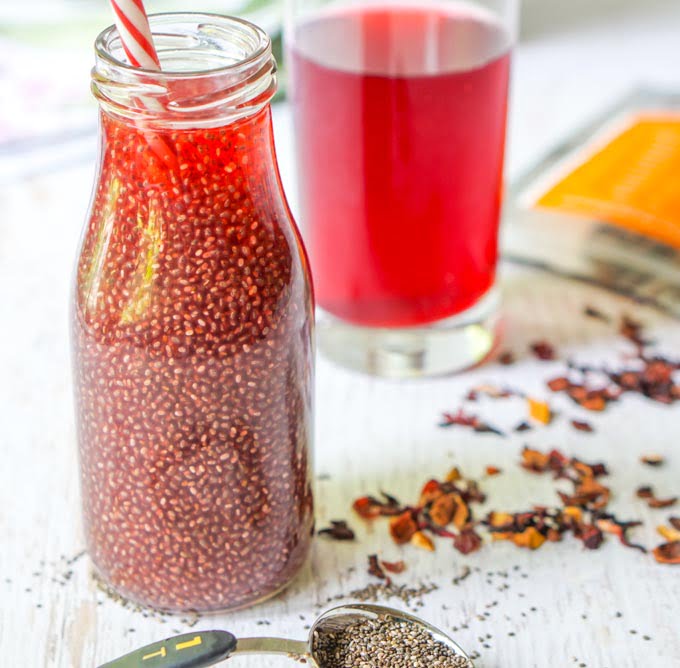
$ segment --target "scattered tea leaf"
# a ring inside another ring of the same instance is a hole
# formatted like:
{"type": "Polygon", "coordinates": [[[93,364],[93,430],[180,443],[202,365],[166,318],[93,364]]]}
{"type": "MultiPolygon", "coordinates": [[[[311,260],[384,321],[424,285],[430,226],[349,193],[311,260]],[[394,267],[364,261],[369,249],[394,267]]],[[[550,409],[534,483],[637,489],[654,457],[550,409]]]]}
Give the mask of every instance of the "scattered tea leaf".
{"type": "Polygon", "coordinates": [[[571,422],[572,426],[579,431],[591,433],[595,430],[589,422],[572,419],[571,422]]]}
{"type": "Polygon", "coordinates": [[[653,551],[653,555],[657,562],[664,564],[672,564],[676,565],[680,564],[680,541],[674,541],[658,545],[653,551]]]}
{"type": "Polygon", "coordinates": [[[350,541],[355,539],[354,531],[350,528],[345,520],[333,520],[330,527],[319,529],[318,534],[327,536],[332,539],[342,541],[350,541]]]}
{"type": "Polygon", "coordinates": [[[644,464],[654,467],[658,467],[662,465],[665,461],[663,455],[653,454],[648,454],[640,456],[640,461],[644,464]]]}

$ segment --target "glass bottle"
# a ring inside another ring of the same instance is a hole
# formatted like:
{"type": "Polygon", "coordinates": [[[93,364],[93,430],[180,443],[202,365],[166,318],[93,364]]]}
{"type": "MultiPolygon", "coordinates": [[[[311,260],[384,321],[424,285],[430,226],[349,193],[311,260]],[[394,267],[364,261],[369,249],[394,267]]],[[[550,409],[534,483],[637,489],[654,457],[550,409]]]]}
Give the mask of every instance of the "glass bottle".
{"type": "Polygon", "coordinates": [[[311,284],[307,260],[281,188],[272,135],[270,101],[276,89],[275,67],[268,35],[250,23],[233,18],[198,14],[169,14],[150,17],[163,73],[138,70],[126,64],[117,32],[111,27],[98,37],[92,87],[100,106],[100,160],[77,265],[72,305],[72,341],[83,508],[88,550],[104,582],[136,602],[167,610],[224,610],[251,605],[280,591],[300,569],[309,551],[313,522],[310,462],[313,367],[311,284]]]}

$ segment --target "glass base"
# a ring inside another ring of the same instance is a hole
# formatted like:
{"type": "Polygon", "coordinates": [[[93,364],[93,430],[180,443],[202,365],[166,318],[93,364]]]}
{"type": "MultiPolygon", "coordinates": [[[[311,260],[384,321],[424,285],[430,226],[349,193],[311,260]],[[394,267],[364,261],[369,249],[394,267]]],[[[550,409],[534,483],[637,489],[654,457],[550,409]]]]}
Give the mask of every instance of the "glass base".
{"type": "Polygon", "coordinates": [[[466,369],[483,361],[495,347],[500,327],[500,319],[498,312],[500,302],[499,291],[494,287],[483,296],[474,306],[459,314],[424,326],[396,328],[367,327],[350,324],[331,315],[321,309],[317,309],[317,340],[319,348],[324,355],[342,366],[373,375],[391,378],[406,378],[446,374],[466,369]]]}

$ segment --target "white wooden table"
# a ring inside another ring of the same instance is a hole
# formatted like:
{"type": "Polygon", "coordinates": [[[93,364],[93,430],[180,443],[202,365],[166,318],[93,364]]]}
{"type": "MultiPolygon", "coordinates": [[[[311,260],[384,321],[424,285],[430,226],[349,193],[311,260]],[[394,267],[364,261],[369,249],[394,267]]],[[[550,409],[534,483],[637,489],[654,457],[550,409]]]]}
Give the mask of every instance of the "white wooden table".
{"type": "MultiPolygon", "coordinates": [[[[557,345],[563,357],[616,362],[628,348],[608,325],[582,317],[582,307],[589,303],[615,315],[628,310],[644,320],[663,351],[680,356],[680,324],[601,291],[537,273],[504,267],[502,275],[507,320],[506,345],[521,357],[514,367],[490,365],[456,377],[404,383],[382,381],[343,371],[322,359],[318,361],[316,451],[318,526],[345,517],[357,529],[358,541],[349,545],[317,539],[310,564],[285,594],[268,603],[239,613],[198,619],[152,615],[113,602],[97,589],[83,551],[69,365],[67,301],[73,258],[91,184],[91,161],[0,186],[0,446],[5,461],[0,470],[0,666],[90,668],[139,645],[188,628],[225,628],[242,635],[268,634],[302,638],[317,612],[328,606],[328,599],[370,582],[365,570],[368,553],[407,561],[408,571],[397,582],[436,582],[440,588],[426,597],[419,614],[452,633],[462,646],[481,655],[476,664],[483,668],[538,668],[586,665],[597,668],[668,668],[680,666],[680,567],[665,567],[611,539],[597,552],[586,552],[575,539],[530,553],[502,542],[465,558],[442,541],[434,554],[392,545],[383,523],[369,528],[351,514],[350,503],[356,496],[385,489],[406,500],[415,498],[424,479],[444,475],[453,463],[475,478],[490,464],[503,468],[503,475],[482,482],[490,507],[514,511],[555,500],[553,483],[545,477],[533,476],[516,466],[524,442],[540,448],[558,447],[587,461],[606,460],[611,467],[612,509],[622,517],[641,518],[645,524],[634,536],[651,547],[659,541],[653,530],[669,513],[650,510],[633,496],[636,485],[649,481],[662,493],[680,493],[680,410],[632,396],[601,415],[587,417],[596,427],[595,434],[583,434],[569,427],[566,417],[584,414],[560,396],[550,399],[566,416],[547,428],[505,438],[437,427],[441,411],[455,409],[468,388],[480,382],[511,383],[537,397],[547,396],[544,381],[563,367],[561,362],[540,362],[525,356],[528,342],[545,337],[557,345]],[[637,457],[649,451],[666,455],[669,464],[658,469],[643,468],[637,457]],[[468,565],[472,574],[455,587],[451,582],[468,565]]],[[[680,84],[680,11],[674,2],[648,2],[639,10],[624,2],[605,2],[590,20],[577,20],[579,7],[594,3],[572,2],[573,16],[558,8],[541,23],[534,20],[516,59],[510,157],[511,174],[526,166],[545,147],[640,79],[680,84]]],[[[521,408],[515,402],[484,402],[474,408],[500,425],[513,425],[521,408]]],[[[277,109],[277,138],[285,179],[289,185],[292,172],[286,108],[277,109]]],[[[233,665],[286,665],[285,661],[249,659],[233,665]]]]}

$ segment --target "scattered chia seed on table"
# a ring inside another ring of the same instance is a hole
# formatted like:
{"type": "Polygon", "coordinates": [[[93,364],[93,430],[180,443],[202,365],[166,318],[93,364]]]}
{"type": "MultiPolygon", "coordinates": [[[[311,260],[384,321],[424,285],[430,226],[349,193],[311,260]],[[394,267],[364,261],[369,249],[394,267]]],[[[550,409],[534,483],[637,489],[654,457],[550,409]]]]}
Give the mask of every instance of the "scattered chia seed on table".
{"type": "Polygon", "coordinates": [[[313,645],[314,654],[321,668],[472,668],[468,659],[451,649],[425,629],[390,616],[382,616],[375,619],[361,620],[338,631],[322,633],[318,631],[314,632],[313,645]]]}

